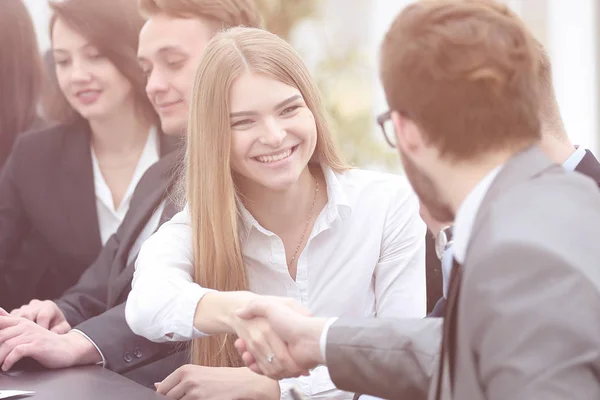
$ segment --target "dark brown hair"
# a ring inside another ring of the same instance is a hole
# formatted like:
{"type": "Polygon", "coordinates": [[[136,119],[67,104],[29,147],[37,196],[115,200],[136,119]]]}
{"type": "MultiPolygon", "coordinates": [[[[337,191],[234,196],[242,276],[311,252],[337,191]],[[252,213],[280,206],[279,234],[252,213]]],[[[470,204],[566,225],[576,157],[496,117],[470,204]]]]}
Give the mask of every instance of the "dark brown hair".
{"type": "MultiPolygon", "coordinates": [[[[99,52],[109,59],[126,79],[130,81],[132,85],[136,104],[143,117],[155,124],[158,119],[145,92],[146,79],[137,61],[137,51],[139,34],[144,22],[138,11],[134,0],[103,0],[99,1],[81,0],[64,0],[60,1],[49,1],[50,8],[53,12],[50,22],[49,29],[51,38],[56,21],[60,21],[83,36],[93,45],[98,48],[99,52]]],[[[81,118],[69,104],[57,85],[54,85],[55,91],[48,91],[44,104],[45,114],[50,120],[63,123],[69,123],[81,118]]]]}
{"type": "Polygon", "coordinates": [[[2,0],[0,16],[0,166],[5,162],[18,134],[29,129],[37,118],[37,108],[44,79],[43,67],[33,24],[27,9],[21,0],[2,0]]]}
{"type": "Polygon", "coordinates": [[[535,41],[518,17],[505,6],[490,0],[435,0],[419,2],[407,7],[397,18],[387,34],[382,47],[381,76],[388,103],[392,109],[405,114],[421,128],[427,140],[438,148],[441,153],[453,159],[473,159],[494,150],[523,148],[540,138],[538,73],[540,60],[535,41]]]}
{"type": "Polygon", "coordinates": [[[207,18],[215,21],[220,24],[222,29],[238,26],[242,26],[260,28],[262,23],[260,13],[253,0],[138,0],[140,12],[146,17],[150,17],[155,14],[160,13],[164,13],[173,17],[184,18],[207,18]]]}

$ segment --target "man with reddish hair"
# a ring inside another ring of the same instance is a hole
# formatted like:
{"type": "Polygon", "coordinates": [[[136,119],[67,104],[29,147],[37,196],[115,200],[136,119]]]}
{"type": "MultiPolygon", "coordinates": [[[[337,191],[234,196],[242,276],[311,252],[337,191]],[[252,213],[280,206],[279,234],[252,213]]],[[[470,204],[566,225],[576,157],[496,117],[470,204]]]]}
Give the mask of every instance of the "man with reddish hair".
{"type": "MultiPolygon", "coordinates": [[[[575,171],[586,175],[594,180],[600,187],[600,164],[594,155],[583,147],[574,146],[566,132],[561,116],[552,81],[552,68],[550,60],[545,50],[541,44],[537,43],[537,55],[539,62],[539,74],[538,85],[540,100],[540,111],[541,139],[539,145],[543,152],[554,162],[561,165],[568,171],[575,171]]],[[[446,302],[447,290],[451,272],[453,255],[452,248],[452,229],[451,222],[442,222],[433,220],[425,206],[421,205],[421,216],[427,224],[429,229],[433,234],[438,252],[442,253],[443,296],[438,296],[438,300],[428,317],[443,317],[446,302]]]]}
{"type": "MultiPolygon", "coordinates": [[[[398,149],[407,175],[423,204],[438,221],[454,221],[454,261],[445,318],[389,320],[383,319],[360,320],[311,318],[291,310],[283,301],[262,298],[238,313],[242,318],[265,317],[287,346],[292,359],[304,369],[326,363],[334,383],[343,390],[396,399],[600,399],[600,273],[597,265],[600,253],[596,238],[600,229],[600,195],[594,180],[568,171],[553,162],[537,147],[540,137],[539,60],[534,39],[509,8],[489,0],[442,0],[418,2],[407,7],[396,19],[383,41],[380,73],[391,111],[380,116],[385,135],[398,149]]],[[[260,373],[253,355],[246,351],[258,344],[238,340],[236,344],[248,367],[260,373]]],[[[287,371],[276,371],[278,377],[287,371]]]]}

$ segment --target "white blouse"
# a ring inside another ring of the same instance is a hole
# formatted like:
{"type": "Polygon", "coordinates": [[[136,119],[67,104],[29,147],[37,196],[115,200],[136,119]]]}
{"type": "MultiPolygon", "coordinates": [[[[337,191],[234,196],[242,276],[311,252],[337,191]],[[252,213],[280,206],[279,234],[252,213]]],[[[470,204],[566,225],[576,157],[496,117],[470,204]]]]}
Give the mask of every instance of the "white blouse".
{"type": "Polygon", "coordinates": [[[134,191],[141,178],[149,167],[159,160],[159,135],[156,127],[152,127],[150,131],[145,145],[125,194],[118,207],[115,209],[112,193],[102,174],[96,155],[92,146],[91,150],[94,181],[98,222],[102,244],[104,246],[112,234],[114,234],[122,222],[129,208],[131,199],[134,191]]]}
{"type": "MultiPolygon", "coordinates": [[[[354,169],[338,174],[325,166],[324,173],[327,185],[328,202],[318,217],[305,247],[298,257],[296,281],[292,279],[288,270],[283,242],[277,235],[261,227],[247,210],[241,206],[240,238],[251,291],[259,294],[292,297],[306,307],[315,315],[323,317],[375,317],[420,318],[426,314],[425,226],[419,216],[419,201],[404,177],[376,172],[354,169]]],[[[192,238],[188,207],[165,224],[143,244],[138,257],[130,295],[126,307],[126,318],[132,331],[153,341],[186,341],[203,335],[192,326],[196,307],[202,296],[211,290],[194,284],[192,238]]],[[[282,398],[288,398],[287,390],[292,383],[311,398],[352,399],[352,394],[336,390],[325,367],[317,367],[309,376],[281,381],[282,398]]]]}

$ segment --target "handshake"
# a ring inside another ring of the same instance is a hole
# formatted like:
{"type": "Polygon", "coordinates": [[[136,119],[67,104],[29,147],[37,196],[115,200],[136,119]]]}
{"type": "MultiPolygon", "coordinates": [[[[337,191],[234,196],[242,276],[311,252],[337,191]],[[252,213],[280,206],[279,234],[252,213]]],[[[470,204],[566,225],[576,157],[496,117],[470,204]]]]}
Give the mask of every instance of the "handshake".
{"type": "Polygon", "coordinates": [[[247,304],[236,312],[239,322],[236,332],[238,336],[235,346],[247,367],[256,373],[278,380],[309,374],[309,370],[325,363],[320,344],[321,336],[328,319],[311,317],[310,312],[293,300],[288,298],[269,296],[254,296],[247,304]]]}

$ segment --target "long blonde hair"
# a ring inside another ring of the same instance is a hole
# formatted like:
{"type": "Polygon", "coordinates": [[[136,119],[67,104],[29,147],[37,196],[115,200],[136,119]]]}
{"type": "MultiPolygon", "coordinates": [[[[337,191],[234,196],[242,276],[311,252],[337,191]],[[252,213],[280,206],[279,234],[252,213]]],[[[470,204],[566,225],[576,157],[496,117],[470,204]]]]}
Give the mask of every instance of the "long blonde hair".
{"type": "MultiPolygon", "coordinates": [[[[238,236],[238,198],[230,165],[231,138],[229,92],[236,78],[246,71],[272,78],[298,89],[315,118],[317,133],[317,144],[311,162],[326,165],[336,171],[342,171],[348,168],[339,155],[328,126],[326,112],[321,101],[320,94],[306,67],[299,56],[289,44],[275,35],[259,29],[235,27],[217,34],[208,45],[196,75],[190,110],[188,140],[186,159],[186,189],[192,224],[195,282],[202,286],[222,291],[249,290],[248,276],[243,261],[241,245],[238,236]]],[[[242,361],[234,347],[232,335],[217,335],[196,340],[192,347],[192,362],[207,366],[243,366],[242,361]]]]}

